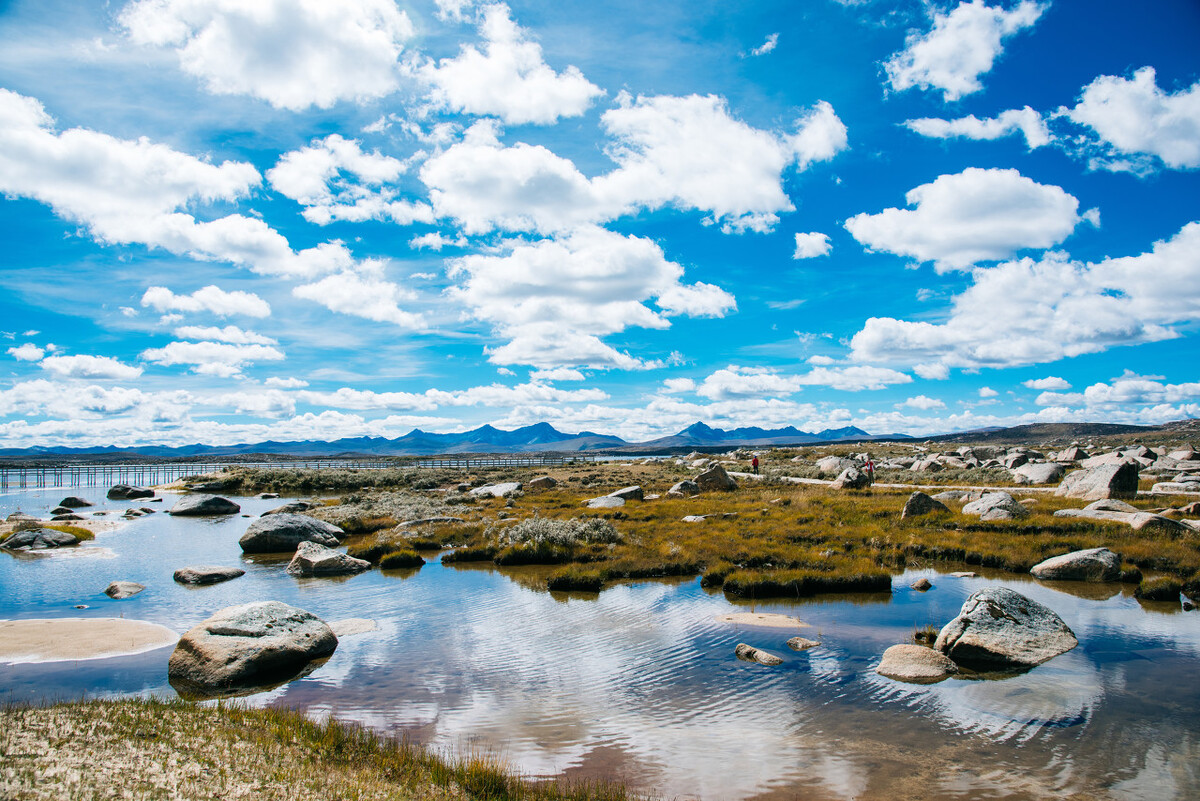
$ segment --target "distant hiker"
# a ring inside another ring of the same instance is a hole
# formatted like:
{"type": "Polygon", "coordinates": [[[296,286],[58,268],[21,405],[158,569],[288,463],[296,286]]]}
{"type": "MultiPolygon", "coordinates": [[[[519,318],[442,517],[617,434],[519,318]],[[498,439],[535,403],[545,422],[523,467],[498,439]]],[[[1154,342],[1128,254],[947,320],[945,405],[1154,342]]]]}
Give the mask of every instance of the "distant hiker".
{"type": "Polygon", "coordinates": [[[875,478],[875,465],[870,456],[868,454],[864,465],[864,469],[867,475],[870,485],[873,485],[875,478]]]}
{"type": "Polygon", "coordinates": [[[759,459],[756,454],[752,459],[752,466],[754,474],[757,475],[759,472],[759,459]]]}

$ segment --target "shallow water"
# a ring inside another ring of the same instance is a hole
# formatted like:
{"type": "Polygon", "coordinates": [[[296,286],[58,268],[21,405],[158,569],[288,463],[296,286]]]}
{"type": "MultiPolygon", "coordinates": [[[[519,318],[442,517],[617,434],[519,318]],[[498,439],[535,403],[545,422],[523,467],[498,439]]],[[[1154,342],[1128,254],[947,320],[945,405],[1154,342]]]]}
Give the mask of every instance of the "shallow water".
{"type": "MultiPolygon", "coordinates": [[[[377,620],[380,630],[343,638],[333,657],[306,677],[245,699],[250,704],[295,706],[319,717],[330,714],[458,753],[471,748],[496,751],[528,774],[616,778],[663,797],[860,799],[906,797],[955,798],[1194,798],[1200,796],[1200,614],[1167,604],[1141,605],[1120,585],[1051,584],[1000,572],[969,580],[916,570],[894,578],[893,593],[754,604],[754,610],[795,615],[811,625],[797,630],[754,628],[717,623],[715,615],[748,608],[702,588],[697,580],[629,583],[592,595],[561,595],[535,589],[540,570],[430,564],[418,571],[370,572],[348,579],[297,579],[283,573],[285,558],[243,557],[236,543],[248,519],[175,519],[161,513],[134,520],[71,552],[27,559],[0,554],[0,618],[119,616],[149,620],[182,632],[224,606],[253,600],[282,599],[330,621],[359,616],[377,620]],[[928,686],[895,683],[872,672],[883,650],[930,622],[939,626],[952,618],[971,591],[994,583],[1012,587],[1057,611],[1079,636],[1080,647],[1022,675],[998,681],[954,679],[928,686]],[[193,589],[174,584],[170,575],[181,566],[203,563],[241,565],[247,575],[228,583],[193,589]],[[746,642],[784,657],[784,664],[770,669],[733,658],[736,643],[746,642]],[[102,595],[109,581],[124,579],[147,585],[143,593],[119,602],[102,595]],[[824,642],[818,649],[796,654],[783,644],[797,634],[824,642]],[[921,574],[935,584],[926,594],[907,588],[921,574]]],[[[135,656],[71,663],[0,665],[0,700],[33,701],[90,696],[175,696],[166,679],[167,648],[135,656]]],[[[42,516],[70,491],[22,492],[0,497],[0,515],[19,508],[42,516]]],[[[128,506],[170,507],[172,503],[106,502],[93,490],[89,498],[114,516],[128,506]]],[[[253,517],[287,500],[238,499],[253,517]]]]}

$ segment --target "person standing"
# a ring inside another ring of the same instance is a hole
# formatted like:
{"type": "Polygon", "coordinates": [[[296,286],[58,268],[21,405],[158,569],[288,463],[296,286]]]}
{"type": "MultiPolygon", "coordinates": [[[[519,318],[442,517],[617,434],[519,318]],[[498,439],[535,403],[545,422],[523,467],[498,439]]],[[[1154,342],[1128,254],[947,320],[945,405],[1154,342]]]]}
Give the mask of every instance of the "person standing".
{"type": "Polygon", "coordinates": [[[753,473],[756,475],[759,473],[759,459],[757,455],[753,455],[752,462],[753,473]]]}
{"type": "Polygon", "coordinates": [[[864,465],[864,469],[868,477],[869,485],[873,485],[875,478],[875,465],[868,453],[864,465]]]}

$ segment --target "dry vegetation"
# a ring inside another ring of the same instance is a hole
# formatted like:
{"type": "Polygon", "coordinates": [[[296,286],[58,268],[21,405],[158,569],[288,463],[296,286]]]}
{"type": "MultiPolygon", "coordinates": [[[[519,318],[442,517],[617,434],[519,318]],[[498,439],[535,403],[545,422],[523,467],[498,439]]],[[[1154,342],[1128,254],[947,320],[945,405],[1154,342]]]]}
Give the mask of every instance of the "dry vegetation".
{"type": "MultiPolygon", "coordinates": [[[[784,482],[777,475],[797,473],[796,463],[770,460],[761,480],[743,479],[738,491],[685,498],[664,497],[670,485],[697,472],[668,461],[634,465],[590,464],[549,471],[560,483],[555,489],[517,493],[515,497],[476,499],[456,489],[462,481],[474,486],[506,480],[529,480],[537,474],[527,470],[499,469],[467,475],[458,472],[438,489],[423,491],[359,491],[316,513],[355,534],[348,542],[350,553],[377,563],[400,551],[389,564],[414,563],[415,551],[448,550],[442,562],[490,561],[498,565],[557,565],[545,581],[549,589],[597,591],[613,581],[632,578],[703,575],[704,584],[740,597],[804,596],[822,592],[889,591],[892,573],[910,567],[963,563],[1023,572],[1047,557],[1078,549],[1104,546],[1124,555],[1127,581],[1140,581],[1140,569],[1165,573],[1183,581],[1185,590],[1200,589],[1200,537],[1137,532],[1122,523],[1052,517],[1055,510],[1083,505],[1045,492],[1033,494],[1032,515],[1020,521],[986,522],[954,512],[901,521],[899,513],[910,490],[881,488],[855,492],[784,482]],[[634,484],[662,497],[611,510],[586,510],[583,501],[634,484]],[[464,522],[402,525],[410,520],[455,516],[464,522]],[[710,515],[703,523],[681,522],[688,515],[710,515]]],[[[1147,509],[1185,500],[1160,498],[1138,500],[1137,505],[1147,509]]],[[[980,485],[982,476],[966,476],[963,483],[980,485]]]]}
{"type": "Polygon", "coordinates": [[[590,799],[621,801],[629,797],[623,786],[597,783],[533,782],[520,778],[500,759],[483,753],[450,758],[337,721],[315,722],[292,710],[250,709],[236,705],[198,706],[183,702],[134,700],[63,703],[48,707],[9,707],[0,712],[0,797],[21,801],[40,799],[251,799],[266,801],[302,801],[320,799],[529,801],[572,801],[590,799]]]}

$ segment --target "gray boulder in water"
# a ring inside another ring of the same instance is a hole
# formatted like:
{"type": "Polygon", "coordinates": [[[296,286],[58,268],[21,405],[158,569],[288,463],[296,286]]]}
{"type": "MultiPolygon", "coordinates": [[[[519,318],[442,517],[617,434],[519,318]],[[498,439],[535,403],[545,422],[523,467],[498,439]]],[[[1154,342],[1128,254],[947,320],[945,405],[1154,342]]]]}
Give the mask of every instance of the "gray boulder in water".
{"type": "Polygon", "coordinates": [[[69,496],[61,500],[59,504],[60,507],[75,508],[82,508],[91,507],[93,504],[77,496],[69,496]]]}
{"type": "Polygon", "coordinates": [[[754,647],[744,643],[739,643],[735,649],[735,656],[739,659],[745,661],[754,662],[766,666],[776,666],[783,663],[783,659],[778,656],[754,647]]]}
{"type": "Polygon", "coordinates": [[[299,673],[313,660],[331,654],[338,645],[337,637],[325,622],[308,612],[277,601],[248,603],[223,609],[182,635],[168,662],[168,676],[172,685],[183,694],[193,696],[210,696],[289,680],[299,673]]]}
{"type": "Polygon", "coordinates": [[[139,593],[145,589],[144,585],[130,581],[117,581],[110,583],[104,592],[107,596],[116,600],[120,600],[128,598],[139,593]]]}
{"type": "Polygon", "coordinates": [[[338,526],[302,514],[279,513],[259,518],[252,523],[238,542],[244,553],[278,553],[294,551],[301,542],[308,541],[331,547],[337,546],[346,533],[338,526]]]}
{"type": "Polygon", "coordinates": [[[368,561],[356,558],[310,541],[300,543],[286,570],[288,574],[298,576],[324,576],[356,574],[370,569],[372,565],[368,561]]]}
{"type": "Polygon", "coordinates": [[[1106,548],[1095,548],[1076,551],[1049,558],[1031,568],[1030,573],[1039,579],[1050,580],[1073,580],[1102,582],[1119,580],[1121,575],[1120,563],[1121,559],[1119,555],[1106,548]]]}
{"type": "Polygon", "coordinates": [[[232,567],[201,565],[195,565],[176,570],[173,575],[174,581],[181,584],[190,585],[208,585],[225,582],[240,577],[246,573],[243,569],[232,567]]]}
{"type": "Polygon", "coordinates": [[[79,541],[76,537],[68,533],[51,529],[35,528],[14,532],[0,543],[0,548],[12,550],[45,550],[68,546],[77,545],[79,541]]]}
{"type": "Polygon", "coordinates": [[[142,498],[149,498],[154,496],[154,491],[150,489],[130,486],[130,485],[119,484],[111,487],[107,493],[107,498],[111,500],[128,500],[142,498]]]}
{"type": "Polygon", "coordinates": [[[975,667],[996,668],[1028,667],[1040,664],[1075,647],[1079,642],[1069,627],[1052,610],[1012,590],[1000,586],[974,592],[964,603],[958,616],[942,628],[934,647],[957,663],[975,667]]]}
{"type": "Polygon", "coordinates": [[[215,516],[235,514],[240,512],[240,505],[220,496],[204,494],[183,496],[168,513],[173,516],[215,516]]]}

